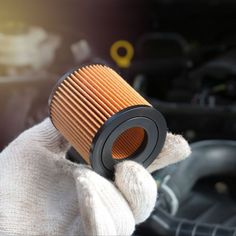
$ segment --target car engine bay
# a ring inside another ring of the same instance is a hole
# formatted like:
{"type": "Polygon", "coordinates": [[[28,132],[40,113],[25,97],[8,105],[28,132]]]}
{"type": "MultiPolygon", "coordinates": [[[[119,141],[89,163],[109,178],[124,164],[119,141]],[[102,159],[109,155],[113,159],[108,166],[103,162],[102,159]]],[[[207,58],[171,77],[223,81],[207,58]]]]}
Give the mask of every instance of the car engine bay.
{"type": "Polygon", "coordinates": [[[14,10],[16,0],[1,1],[0,16],[0,131],[0,150],[27,128],[41,121],[48,116],[48,97],[58,76],[77,65],[96,63],[107,64],[119,72],[122,77],[165,116],[169,131],[183,135],[192,146],[192,154],[187,160],[161,170],[153,174],[159,188],[159,194],[155,209],[149,219],[138,227],[134,235],[179,236],[236,236],[236,158],[236,38],[235,26],[236,2],[229,0],[202,0],[198,1],[174,0],[117,0],[113,1],[105,0],[92,1],[68,0],[33,1],[23,0],[18,8],[14,10]],[[53,10],[57,4],[57,11],[53,10]]]}

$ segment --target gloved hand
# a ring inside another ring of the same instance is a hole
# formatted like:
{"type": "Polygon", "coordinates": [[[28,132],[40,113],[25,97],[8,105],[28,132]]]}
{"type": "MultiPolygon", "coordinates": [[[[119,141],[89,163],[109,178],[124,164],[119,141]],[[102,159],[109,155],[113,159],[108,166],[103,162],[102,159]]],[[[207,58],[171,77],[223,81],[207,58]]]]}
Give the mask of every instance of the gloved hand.
{"type": "MultiPolygon", "coordinates": [[[[26,235],[30,236],[37,235],[63,236],[76,235],[131,235],[134,230],[136,224],[145,221],[150,214],[154,207],[157,195],[157,186],[150,174],[140,165],[131,161],[124,161],[116,166],[114,183],[98,175],[85,165],[75,164],[64,158],[69,145],[53,126],[48,118],[40,124],[24,132],[0,154],[0,235],[26,235]]],[[[183,159],[190,154],[190,149],[186,141],[180,136],[176,136],[169,133],[162,152],[148,169],[152,171],[183,159]]]]}

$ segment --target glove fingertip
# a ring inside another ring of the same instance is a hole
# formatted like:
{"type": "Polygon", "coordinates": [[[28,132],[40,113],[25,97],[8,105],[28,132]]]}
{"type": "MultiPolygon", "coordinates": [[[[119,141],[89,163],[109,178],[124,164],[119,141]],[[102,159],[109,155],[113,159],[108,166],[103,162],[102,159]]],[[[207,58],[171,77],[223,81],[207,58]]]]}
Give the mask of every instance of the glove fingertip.
{"type": "Polygon", "coordinates": [[[136,224],[138,224],[146,220],[149,216],[154,208],[157,196],[157,187],[156,183],[152,177],[144,168],[144,167],[139,164],[132,161],[125,161],[120,163],[116,166],[115,181],[116,186],[118,187],[125,197],[128,202],[131,209],[134,215],[135,220],[136,224]]]}
{"type": "Polygon", "coordinates": [[[150,173],[151,173],[159,169],[161,169],[169,165],[176,163],[185,159],[191,154],[191,149],[188,143],[183,136],[170,133],[168,133],[167,136],[164,146],[161,152],[158,156],[153,162],[147,169],[150,173]]]}

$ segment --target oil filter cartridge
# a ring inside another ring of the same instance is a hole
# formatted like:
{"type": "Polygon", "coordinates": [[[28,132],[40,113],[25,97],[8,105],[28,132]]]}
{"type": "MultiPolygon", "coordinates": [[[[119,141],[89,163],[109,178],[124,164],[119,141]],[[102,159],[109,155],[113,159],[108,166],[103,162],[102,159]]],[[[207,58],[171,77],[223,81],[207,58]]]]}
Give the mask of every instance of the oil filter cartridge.
{"type": "Polygon", "coordinates": [[[153,160],[157,157],[164,144],[167,130],[166,123],[161,113],[154,108],[111,68],[103,65],[91,65],[79,68],[68,73],[61,78],[53,90],[49,100],[49,107],[50,117],[53,124],[70,143],[86,162],[91,165],[94,170],[100,174],[107,177],[112,176],[115,164],[124,160],[133,160],[139,162],[145,167],[151,164],[153,160]]]}

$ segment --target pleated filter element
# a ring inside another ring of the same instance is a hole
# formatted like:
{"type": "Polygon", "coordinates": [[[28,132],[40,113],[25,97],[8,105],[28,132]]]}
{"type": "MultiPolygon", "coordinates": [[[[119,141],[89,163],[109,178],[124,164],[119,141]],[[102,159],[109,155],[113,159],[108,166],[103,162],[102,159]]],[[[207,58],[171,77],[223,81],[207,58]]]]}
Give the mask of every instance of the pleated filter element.
{"type": "MultiPolygon", "coordinates": [[[[138,117],[143,116],[145,112],[143,108],[154,108],[112,69],[106,66],[100,65],[90,65],[78,69],[66,75],[60,80],[52,93],[50,100],[50,116],[54,125],[72,145],[87,163],[92,164],[94,158],[99,159],[99,157],[94,157],[93,152],[98,153],[93,148],[97,145],[104,146],[107,140],[112,139],[112,141],[107,148],[110,150],[110,159],[117,161],[133,156],[137,151],[147,140],[147,130],[138,123],[129,125],[118,129],[129,120],[136,117],[135,115],[128,118],[127,113],[134,109],[138,110],[138,117]],[[111,138],[112,134],[115,129],[116,137],[111,138]]],[[[104,150],[100,150],[99,154],[105,155],[104,150]]],[[[110,169],[111,163],[103,168],[110,169]]],[[[103,157],[102,163],[106,166],[105,159],[103,157]]]]}

